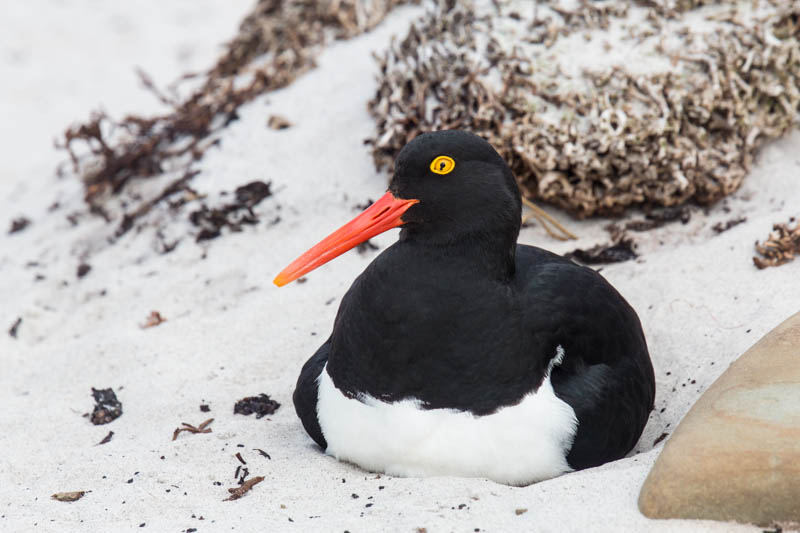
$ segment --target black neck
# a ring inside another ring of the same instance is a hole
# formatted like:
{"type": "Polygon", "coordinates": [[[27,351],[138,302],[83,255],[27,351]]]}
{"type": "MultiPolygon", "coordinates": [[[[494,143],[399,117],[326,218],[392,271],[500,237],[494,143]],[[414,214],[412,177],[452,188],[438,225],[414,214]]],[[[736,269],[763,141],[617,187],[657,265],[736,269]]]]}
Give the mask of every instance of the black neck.
{"type": "Polygon", "coordinates": [[[425,251],[427,255],[439,255],[446,258],[460,258],[466,263],[474,265],[480,273],[491,279],[506,281],[513,277],[515,269],[516,233],[513,240],[499,238],[495,232],[488,233],[478,232],[465,234],[455,237],[440,238],[427,232],[423,235],[404,228],[400,235],[399,240],[404,245],[409,245],[425,251]]]}

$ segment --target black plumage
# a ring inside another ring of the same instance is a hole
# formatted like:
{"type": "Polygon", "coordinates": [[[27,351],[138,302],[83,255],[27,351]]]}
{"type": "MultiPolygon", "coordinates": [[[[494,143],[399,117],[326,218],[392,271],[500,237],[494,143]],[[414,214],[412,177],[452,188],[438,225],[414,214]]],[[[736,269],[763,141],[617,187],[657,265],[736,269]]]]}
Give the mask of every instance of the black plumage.
{"type": "Polygon", "coordinates": [[[517,185],[508,166],[487,142],[466,132],[448,131],[422,135],[407,145],[397,159],[389,191],[395,198],[420,200],[403,214],[399,240],[380,254],[354,282],[342,300],[330,337],[302,369],[294,395],[295,408],[307,432],[323,449],[327,446],[316,414],[317,380],[325,365],[336,387],[351,398],[366,394],[389,403],[413,397],[426,409],[449,408],[484,416],[518,402],[541,385],[560,346],[564,352],[563,360],[552,368],[551,380],[556,396],[572,406],[579,424],[567,461],[576,470],[623,457],[636,444],[652,408],[655,391],[653,371],[639,319],[621,295],[599,273],[541,249],[515,243],[520,229],[520,200],[517,185]],[[451,173],[440,175],[430,171],[431,161],[444,154],[456,163],[451,173]]]}

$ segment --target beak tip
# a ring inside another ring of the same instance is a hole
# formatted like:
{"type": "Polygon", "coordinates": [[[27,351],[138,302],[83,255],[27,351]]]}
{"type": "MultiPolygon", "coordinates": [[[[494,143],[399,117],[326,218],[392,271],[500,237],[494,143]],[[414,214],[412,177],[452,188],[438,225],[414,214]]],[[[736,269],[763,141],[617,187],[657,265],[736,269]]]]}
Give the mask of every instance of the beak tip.
{"type": "Polygon", "coordinates": [[[277,275],[273,281],[276,286],[281,287],[288,284],[359,244],[380,233],[403,224],[402,215],[413,205],[420,202],[416,199],[403,199],[395,197],[391,192],[386,192],[381,198],[348,223],[332,233],[303,254],[277,275]]]}

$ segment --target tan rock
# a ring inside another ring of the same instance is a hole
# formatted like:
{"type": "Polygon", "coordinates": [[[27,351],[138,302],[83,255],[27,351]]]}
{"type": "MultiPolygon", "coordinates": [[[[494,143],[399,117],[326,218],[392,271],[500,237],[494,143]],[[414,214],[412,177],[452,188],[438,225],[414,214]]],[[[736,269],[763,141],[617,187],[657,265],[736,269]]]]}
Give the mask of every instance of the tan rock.
{"type": "Polygon", "coordinates": [[[650,518],[690,518],[745,522],[764,526],[785,522],[800,523],[800,312],[767,334],[730,366],[699,399],[675,430],[645,481],[639,497],[639,509],[650,518]]]}

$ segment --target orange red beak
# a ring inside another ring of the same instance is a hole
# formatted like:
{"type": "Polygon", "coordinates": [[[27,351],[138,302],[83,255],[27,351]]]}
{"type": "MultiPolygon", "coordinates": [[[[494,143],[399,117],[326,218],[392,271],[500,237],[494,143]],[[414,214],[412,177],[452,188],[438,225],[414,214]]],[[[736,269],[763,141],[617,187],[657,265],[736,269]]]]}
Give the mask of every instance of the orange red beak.
{"type": "Polygon", "coordinates": [[[413,205],[420,201],[416,199],[399,199],[387,191],[381,198],[352,220],[328,236],[303,254],[280,272],[273,281],[278,287],[283,286],[326,263],[345,252],[376,235],[403,224],[402,215],[413,205]]]}

